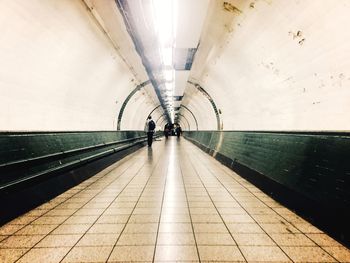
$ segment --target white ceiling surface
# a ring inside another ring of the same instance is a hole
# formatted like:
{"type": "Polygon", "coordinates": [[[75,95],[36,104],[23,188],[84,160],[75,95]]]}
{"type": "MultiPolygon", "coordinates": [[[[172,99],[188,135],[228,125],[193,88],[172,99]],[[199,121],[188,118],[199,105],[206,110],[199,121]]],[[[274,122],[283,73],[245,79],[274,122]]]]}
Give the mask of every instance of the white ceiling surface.
{"type": "MultiPolygon", "coordinates": [[[[200,34],[200,44],[190,73],[181,71],[176,72],[175,95],[181,96],[184,89],[184,98],[182,104],[186,106],[196,115],[200,129],[216,129],[216,118],[211,105],[206,97],[187,82],[187,78],[203,87],[211,96],[222,113],[220,117],[225,130],[350,130],[348,118],[350,110],[350,32],[347,27],[350,23],[350,2],[346,0],[325,0],[321,1],[307,0],[276,1],[264,0],[179,0],[176,48],[197,48],[200,34]]],[[[123,101],[137,85],[147,80],[147,75],[130,37],[114,0],[92,0],[80,1],[62,0],[44,1],[26,0],[11,0],[0,9],[0,96],[0,130],[112,130],[116,128],[116,119],[123,101]],[[92,16],[84,3],[92,10],[92,16]]],[[[142,129],[147,116],[159,103],[152,86],[148,85],[142,92],[137,92],[126,108],[121,129],[142,129]]],[[[195,125],[188,111],[182,108],[181,112],[190,123],[192,130],[195,125]]],[[[157,117],[164,113],[158,109],[153,115],[157,117]]],[[[141,1],[129,1],[139,5],[141,1]]]]}
{"type": "MultiPolygon", "coordinates": [[[[321,2],[312,0],[296,1],[231,1],[212,0],[210,4],[209,11],[202,31],[200,43],[190,75],[190,79],[200,84],[213,98],[217,106],[223,112],[220,116],[225,130],[349,130],[350,96],[350,32],[347,27],[350,23],[350,2],[346,0],[325,0],[321,2]]],[[[199,120],[201,129],[215,129],[216,121],[205,121],[204,115],[214,114],[211,105],[202,103],[205,97],[188,86],[182,103],[193,110],[199,120]]]]}
{"type": "MultiPolygon", "coordinates": [[[[207,14],[208,4],[209,6],[209,0],[178,0],[177,5],[177,12],[178,16],[177,19],[175,48],[197,48],[199,42],[200,36],[205,18],[207,14]]],[[[174,96],[183,96],[187,83],[190,71],[182,70],[178,70],[175,74],[175,85],[174,96]]],[[[180,101],[174,101],[174,107],[178,107],[183,103],[180,101]]],[[[182,116],[179,116],[180,121],[182,116]]],[[[190,128],[195,127],[195,124],[190,128]]],[[[190,119],[193,119],[192,115],[190,119]]]]}
{"type": "Polygon", "coordinates": [[[177,12],[178,16],[177,21],[176,39],[175,44],[176,48],[195,48],[197,47],[201,32],[203,23],[206,16],[209,0],[177,0],[177,12]]]}
{"type": "Polygon", "coordinates": [[[179,70],[175,72],[175,85],[174,96],[183,96],[184,91],[186,87],[187,82],[190,72],[191,71],[183,70],[179,70]]]}
{"type": "MultiPolygon", "coordinates": [[[[47,1],[23,0],[12,0],[3,5],[0,11],[0,27],[1,31],[0,40],[0,130],[39,130],[115,130],[117,115],[124,100],[133,89],[141,82],[148,79],[139,58],[135,51],[131,40],[116,6],[114,0],[94,1],[85,1],[92,9],[99,22],[91,15],[83,1],[59,0],[47,1]]],[[[153,89],[146,89],[147,93],[143,93],[143,98],[132,102],[125,110],[126,128],[137,130],[143,129],[144,122],[150,110],[159,104],[153,89]]]]}

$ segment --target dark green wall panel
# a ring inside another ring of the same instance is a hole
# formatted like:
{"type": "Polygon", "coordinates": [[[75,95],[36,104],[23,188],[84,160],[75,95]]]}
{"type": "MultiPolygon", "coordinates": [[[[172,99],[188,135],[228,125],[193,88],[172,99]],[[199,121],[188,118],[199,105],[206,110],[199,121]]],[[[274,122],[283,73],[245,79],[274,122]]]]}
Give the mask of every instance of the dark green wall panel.
{"type": "Polygon", "coordinates": [[[146,137],[143,131],[98,131],[94,132],[30,132],[0,133],[0,191],[6,191],[15,185],[32,180],[31,178],[39,177],[52,172],[70,168],[75,165],[85,164],[84,163],[113,153],[121,149],[137,143],[143,143],[146,137]]]}
{"type": "Polygon", "coordinates": [[[350,136],[346,134],[299,133],[275,132],[254,132],[228,131],[224,132],[210,131],[186,132],[185,136],[203,145],[209,151],[213,154],[217,153],[231,160],[258,172],[279,183],[317,202],[331,205],[335,205],[350,209],[350,136]],[[220,136],[222,136],[222,141],[219,143],[220,136]]]}

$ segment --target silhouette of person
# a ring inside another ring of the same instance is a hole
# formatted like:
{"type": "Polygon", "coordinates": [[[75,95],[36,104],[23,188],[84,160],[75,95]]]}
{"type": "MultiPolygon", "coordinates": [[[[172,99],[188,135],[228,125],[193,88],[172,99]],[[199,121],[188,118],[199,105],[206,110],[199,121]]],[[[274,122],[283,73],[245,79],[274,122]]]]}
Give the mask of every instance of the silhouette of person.
{"type": "Polygon", "coordinates": [[[177,125],[176,130],[176,134],[178,138],[179,138],[182,133],[182,129],[181,129],[180,125],[177,125]]]}
{"type": "Polygon", "coordinates": [[[168,139],[169,134],[170,130],[169,124],[167,123],[164,127],[164,134],[167,139],[168,139]]]}
{"type": "Polygon", "coordinates": [[[153,121],[151,116],[149,116],[146,122],[146,126],[147,138],[148,146],[151,147],[152,145],[153,140],[153,136],[156,126],[154,121],[153,121]]]}

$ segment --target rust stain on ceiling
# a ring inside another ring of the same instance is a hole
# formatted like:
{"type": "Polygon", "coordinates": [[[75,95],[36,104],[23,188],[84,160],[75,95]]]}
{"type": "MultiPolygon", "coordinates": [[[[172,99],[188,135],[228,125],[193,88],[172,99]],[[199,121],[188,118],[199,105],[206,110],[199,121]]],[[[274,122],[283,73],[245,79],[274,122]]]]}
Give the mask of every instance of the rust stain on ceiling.
{"type": "Polygon", "coordinates": [[[223,5],[224,10],[228,11],[229,12],[241,14],[242,12],[242,11],[230,3],[228,2],[224,2],[223,5]]]}

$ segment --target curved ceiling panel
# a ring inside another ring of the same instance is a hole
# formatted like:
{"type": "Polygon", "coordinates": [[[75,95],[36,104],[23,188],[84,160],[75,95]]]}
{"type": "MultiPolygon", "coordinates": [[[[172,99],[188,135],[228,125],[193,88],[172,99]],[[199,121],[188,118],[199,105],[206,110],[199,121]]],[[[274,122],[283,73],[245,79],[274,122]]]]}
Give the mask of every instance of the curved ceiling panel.
{"type": "MultiPolygon", "coordinates": [[[[211,1],[208,15],[204,24],[199,47],[191,71],[190,78],[203,86],[214,99],[222,113],[223,128],[230,130],[350,130],[350,124],[347,120],[350,109],[349,99],[350,71],[350,31],[344,28],[350,23],[350,3],[346,0],[333,1],[327,0],[320,2],[311,0],[299,1],[237,1],[211,1]]],[[[206,114],[210,110],[196,104],[200,94],[192,94],[188,85],[184,95],[185,105],[192,106],[197,114],[206,114]]]]}
{"type": "MultiPolygon", "coordinates": [[[[86,1],[88,8],[83,1],[28,1],[14,0],[7,3],[0,10],[1,39],[0,48],[1,65],[0,70],[1,117],[0,130],[109,130],[116,129],[116,118],[123,100],[139,83],[147,80],[147,76],[123,23],[116,23],[112,26],[111,21],[122,21],[114,1],[86,1]]],[[[125,127],[136,130],[142,129],[145,117],[141,115],[159,103],[155,94],[150,91],[143,93],[142,97],[135,101],[131,109],[137,109],[138,114],[134,113],[128,113],[129,122],[125,127]]]]}
{"type": "Polygon", "coordinates": [[[0,54],[1,130],[108,130],[117,129],[119,111],[123,109],[121,129],[141,130],[149,113],[158,105],[163,105],[151,115],[162,125],[164,112],[178,120],[185,128],[208,130],[224,129],[229,130],[350,130],[348,119],[350,90],[350,32],[346,27],[350,22],[350,4],[348,0],[301,1],[233,0],[178,0],[140,1],[90,0],[32,1],[12,0],[1,7],[0,14],[0,54]],[[166,2],[174,7],[176,3],[178,14],[172,13],[177,23],[173,25],[174,36],[159,50],[159,32],[154,24],[153,9],[166,2]],[[123,105],[126,99],[138,85],[147,82],[153,83],[132,95],[127,104],[123,105]],[[191,85],[188,81],[199,84],[210,96],[191,85]],[[134,15],[125,13],[125,6],[129,6],[134,15]],[[141,43],[133,40],[137,32],[141,43]],[[132,18],[133,27],[127,24],[128,18],[132,18]],[[149,61],[149,67],[145,70],[145,58],[149,61]],[[146,48],[137,50],[137,43],[146,48]],[[144,49],[148,54],[139,53],[144,49]]]}

